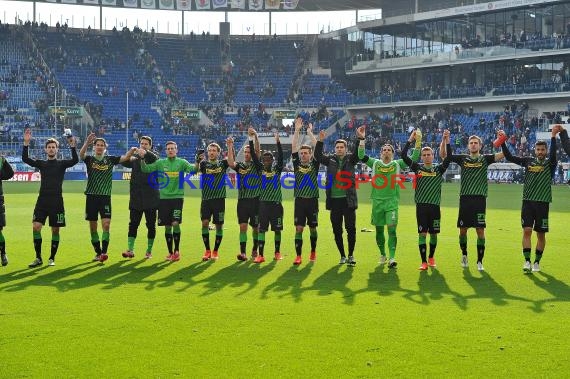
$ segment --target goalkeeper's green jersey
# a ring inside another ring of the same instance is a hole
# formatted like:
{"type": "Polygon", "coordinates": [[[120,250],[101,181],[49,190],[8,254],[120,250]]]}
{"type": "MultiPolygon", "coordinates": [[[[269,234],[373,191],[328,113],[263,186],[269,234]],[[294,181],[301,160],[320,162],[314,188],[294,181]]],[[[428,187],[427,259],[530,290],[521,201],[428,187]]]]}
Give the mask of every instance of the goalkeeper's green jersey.
{"type": "MultiPolygon", "coordinates": [[[[400,197],[400,183],[404,181],[404,177],[398,177],[407,166],[403,159],[393,160],[386,164],[382,160],[373,158],[366,156],[363,148],[359,147],[358,152],[359,158],[372,169],[372,179],[373,181],[370,199],[387,200],[394,200],[399,201],[400,197]]],[[[414,148],[412,156],[412,161],[417,161],[419,157],[419,150],[414,148]]]]}

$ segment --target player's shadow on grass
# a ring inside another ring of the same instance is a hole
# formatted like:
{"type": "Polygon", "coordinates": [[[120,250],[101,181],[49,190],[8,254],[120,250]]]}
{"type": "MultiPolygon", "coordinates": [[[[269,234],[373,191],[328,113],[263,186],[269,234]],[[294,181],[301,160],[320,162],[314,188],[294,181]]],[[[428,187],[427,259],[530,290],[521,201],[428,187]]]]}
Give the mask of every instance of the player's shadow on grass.
{"type": "Polygon", "coordinates": [[[106,285],[106,289],[114,288],[125,281],[118,279],[114,282],[113,279],[118,273],[122,273],[129,268],[122,267],[128,262],[126,261],[118,261],[112,264],[108,263],[104,264],[94,262],[90,263],[91,266],[87,267],[85,271],[92,269],[84,275],[76,278],[70,278],[56,282],[55,286],[62,291],[76,290],[79,289],[99,285],[106,285]]]}
{"type": "Polygon", "coordinates": [[[531,308],[535,313],[541,313],[545,311],[544,306],[547,304],[551,305],[557,302],[570,302],[570,287],[565,283],[557,279],[551,275],[541,271],[540,272],[527,275],[536,285],[552,295],[554,297],[547,299],[535,300],[531,308]],[[543,278],[547,280],[540,280],[543,278]]]}
{"type": "Polygon", "coordinates": [[[110,289],[127,284],[138,284],[146,282],[153,282],[144,279],[152,275],[159,273],[161,268],[165,267],[170,263],[166,261],[156,261],[150,264],[148,259],[141,259],[139,260],[123,260],[123,265],[117,267],[114,276],[108,276],[104,283],[103,289],[110,289]]]}
{"type": "Polygon", "coordinates": [[[32,269],[28,268],[10,272],[4,274],[0,274],[0,281],[2,284],[20,280],[32,277],[36,277],[40,274],[46,269],[49,269],[45,265],[40,268],[32,269]]]}
{"type": "Polygon", "coordinates": [[[405,297],[412,297],[417,295],[417,291],[402,288],[400,285],[400,281],[396,267],[391,269],[384,265],[379,264],[373,272],[369,273],[368,283],[367,287],[356,292],[365,292],[376,291],[381,296],[389,296],[399,292],[403,293],[405,297]]]}
{"type": "Polygon", "coordinates": [[[344,304],[351,305],[354,303],[355,297],[355,292],[346,286],[352,277],[354,268],[343,265],[335,265],[325,272],[314,281],[311,287],[306,288],[306,290],[317,290],[319,296],[327,296],[331,295],[336,291],[340,292],[343,298],[344,304]]]}
{"type": "Polygon", "coordinates": [[[282,298],[288,295],[292,297],[295,302],[301,301],[302,293],[306,289],[302,287],[302,283],[307,279],[313,267],[313,263],[309,263],[300,267],[293,265],[288,269],[272,283],[263,289],[261,296],[262,300],[268,298],[270,292],[274,292],[279,293],[279,297],[282,298]]]}
{"type": "MultiPolygon", "coordinates": [[[[24,290],[31,287],[52,286],[62,292],[68,290],[66,287],[64,278],[81,274],[88,270],[94,268],[93,264],[89,262],[85,262],[72,266],[58,268],[58,266],[52,267],[45,266],[38,269],[30,269],[20,270],[12,273],[8,279],[2,277],[3,284],[9,284],[0,287],[0,291],[12,291],[12,292],[24,290]],[[13,282],[21,280],[21,282],[13,283],[13,282]]],[[[71,280],[81,280],[81,277],[71,280]]]]}
{"type": "Polygon", "coordinates": [[[426,271],[419,271],[418,287],[419,289],[417,296],[410,292],[403,297],[422,305],[429,305],[435,300],[441,300],[446,295],[451,295],[453,300],[461,310],[466,310],[467,306],[467,300],[464,296],[450,288],[447,283],[444,276],[436,269],[430,269],[426,271]]]}
{"type": "Polygon", "coordinates": [[[181,265],[180,269],[171,273],[170,275],[156,280],[147,280],[145,289],[149,291],[153,290],[156,287],[164,288],[173,286],[178,282],[187,284],[182,288],[181,288],[176,291],[181,292],[197,284],[199,281],[193,279],[198,276],[209,268],[213,264],[210,262],[197,261],[187,266],[180,262],[172,263],[172,265],[181,265]]]}
{"type": "Polygon", "coordinates": [[[480,272],[481,277],[474,277],[468,268],[464,268],[463,273],[464,279],[473,289],[475,293],[464,298],[469,299],[482,299],[487,298],[491,300],[494,305],[503,306],[507,305],[509,300],[516,300],[526,302],[532,302],[532,300],[521,297],[508,294],[504,288],[500,285],[485,271],[480,272]]]}
{"type": "Polygon", "coordinates": [[[218,271],[212,275],[199,281],[204,284],[205,290],[200,296],[206,296],[211,295],[229,286],[239,288],[245,285],[245,289],[235,296],[239,296],[251,291],[258,283],[261,278],[275,268],[277,262],[273,260],[262,264],[255,264],[248,262],[237,262],[218,271]]]}

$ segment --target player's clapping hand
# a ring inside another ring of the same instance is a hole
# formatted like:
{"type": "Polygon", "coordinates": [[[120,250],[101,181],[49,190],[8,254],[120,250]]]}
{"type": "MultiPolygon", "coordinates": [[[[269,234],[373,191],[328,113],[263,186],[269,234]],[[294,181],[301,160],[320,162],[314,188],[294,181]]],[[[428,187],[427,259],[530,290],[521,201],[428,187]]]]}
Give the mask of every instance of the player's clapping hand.
{"type": "Polygon", "coordinates": [[[93,143],[96,138],[95,132],[94,134],[93,132],[89,134],[86,140],[86,143],[89,145],[93,144],[93,143]]]}
{"type": "Polygon", "coordinates": [[[24,144],[27,146],[29,143],[32,137],[32,133],[30,128],[26,128],[24,132],[24,144]]]}
{"type": "Polygon", "coordinates": [[[356,134],[358,138],[363,139],[365,138],[365,126],[362,126],[356,129],[356,134]]]}
{"type": "Polygon", "coordinates": [[[295,120],[295,125],[294,123],[295,131],[300,131],[303,125],[303,121],[301,117],[297,117],[295,120]]]}
{"type": "Polygon", "coordinates": [[[322,143],[324,141],[326,137],[326,133],[325,130],[321,130],[319,133],[319,138],[322,143]]]}

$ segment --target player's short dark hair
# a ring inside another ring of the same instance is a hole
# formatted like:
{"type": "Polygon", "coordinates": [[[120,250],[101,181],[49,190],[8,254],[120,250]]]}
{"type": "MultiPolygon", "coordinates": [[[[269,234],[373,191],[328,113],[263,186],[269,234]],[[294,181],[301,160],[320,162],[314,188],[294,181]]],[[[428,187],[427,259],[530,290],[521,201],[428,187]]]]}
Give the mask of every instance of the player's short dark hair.
{"type": "Polygon", "coordinates": [[[337,139],[334,143],[335,148],[337,144],[341,143],[345,145],[346,148],[347,146],[347,141],[343,139],[337,139]]]}
{"type": "Polygon", "coordinates": [[[104,144],[106,148],[108,146],[107,142],[104,138],[100,137],[97,138],[95,138],[94,142],[93,140],[93,145],[95,145],[98,141],[102,141],[104,144]]]}
{"type": "Polygon", "coordinates": [[[535,147],[538,146],[545,146],[543,147],[547,148],[547,144],[546,141],[542,140],[540,140],[535,143],[535,147]]]}
{"type": "Polygon", "coordinates": [[[312,146],[311,146],[307,144],[302,144],[299,148],[299,150],[306,149],[310,150],[311,152],[312,150],[312,146]]]}
{"type": "Polygon", "coordinates": [[[177,146],[176,142],[172,141],[167,141],[165,144],[165,148],[169,145],[174,145],[176,149],[177,147],[177,146]]]}
{"type": "Polygon", "coordinates": [[[263,153],[263,157],[269,157],[273,159],[274,157],[272,153],[268,151],[267,151],[263,153]]]}
{"type": "Polygon", "coordinates": [[[421,151],[421,152],[425,151],[429,151],[432,152],[433,155],[433,149],[431,147],[427,146],[426,146],[422,148],[421,151]]]}
{"type": "Polygon", "coordinates": [[[56,147],[59,148],[59,143],[56,139],[52,138],[48,138],[45,143],[45,147],[47,147],[47,145],[52,143],[56,144],[56,147]]]}
{"type": "Polygon", "coordinates": [[[151,148],[153,145],[152,138],[149,136],[143,136],[139,138],[141,139],[139,140],[147,140],[149,143],[151,148]]]}

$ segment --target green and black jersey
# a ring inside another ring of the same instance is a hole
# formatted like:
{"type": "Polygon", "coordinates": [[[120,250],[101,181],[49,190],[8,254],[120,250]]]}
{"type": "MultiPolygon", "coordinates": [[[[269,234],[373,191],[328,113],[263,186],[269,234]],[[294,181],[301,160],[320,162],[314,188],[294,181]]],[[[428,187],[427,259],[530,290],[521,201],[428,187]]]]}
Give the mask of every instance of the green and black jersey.
{"type": "Polygon", "coordinates": [[[223,160],[209,161],[205,160],[200,162],[200,170],[201,174],[200,181],[202,196],[202,200],[221,199],[225,199],[226,195],[227,176],[226,171],[229,166],[227,160],[223,160]]]}
{"type": "Polygon", "coordinates": [[[473,157],[469,155],[460,154],[462,155],[451,155],[450,160],[461,166],[461,173],[460,196],[468,195],[475,196],[482,196],[487,197],[488,191],[488,182],[487,175],[489,165],[495,162],[495,158],[494,154],[480,155],[473,157]]]}
{"type": "Polygon", "coordinates": [[[253,161],[248,162],[236,162],[235,170],[237,174],[238,199],[255,198],[259,197],[261,193],[261,182],[260,173],[257,168],[253,161]]]}
{"type": "Polygon", "coordinates": [[[428,166],[424,165],[420,165],[416,162],[414,162],[406,155],[411,144],[410,142],[407,142],[404,147],[401,154],[404,161],[416,175],[415,182],[415,197],[414,197],[416,204],[431,204],[439,206],[441,202],[441,189],[443,181],[443,175],[447,169],[450,163],[451,150],[451,146],[447,144],[447,156],[441,164],[428,166]]]}
{"type": "Polygon", "coordinates": [[[551,143],[549,157],[543,160],[533,157],[518,157],[512,155],[505,144],[501,146],[506,159],[525,168],[525,176],[523,190],[523,200],[542,202],[552,202],[552,194],[551,183],[557,166],[556,149],[556,138],[552,138],[551,143]]]}
{"type": "MultiPolygon", "coordinates": [[[[277,146],[278,151],[277,154],[277,160],[268,171],[264,168],[258,157],[254,154],[251,156],[257,168],[261,173],[261,188],[260,201],[273,202],[282,202],[281,181],[281,174],[283,170],[283,153],[281,144],[278,141],[277,146]]],[[[250,150],[254,152],[253,142],[250,140],[250,150]]]]}
{"type": "Polygon", "coordinates": [[[112,177],[113,167],[120,163],[120,156],[103,155],[105,156],[87,156],[83,159],[87,169],[87,186],[84,194],[95,195],[103,195],[110,196],[112,191],[112,177]]]}
{"type": "Polygon", "coordinates": [[[292,156],[295,180],[294,195],[295,198],[319,198],[318,175],[319,163],[316,159],[312,158],[307,164],[303,164],[300,160],[298,152],[294,152],[292,156]]]}

